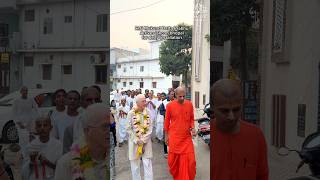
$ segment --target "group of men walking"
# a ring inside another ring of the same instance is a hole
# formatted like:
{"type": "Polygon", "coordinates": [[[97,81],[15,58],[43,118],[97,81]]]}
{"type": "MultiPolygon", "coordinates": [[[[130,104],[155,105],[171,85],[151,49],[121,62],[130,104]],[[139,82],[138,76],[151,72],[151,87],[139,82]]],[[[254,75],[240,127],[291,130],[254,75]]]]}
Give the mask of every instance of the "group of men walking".
{"type": "Polygon", "coordinates": [[[128,141],[128,156],[130,161],[132,177],[133,180],[141,180],[140,169],[140,162],[142,161],[144,169],[144,178],[147,180],[153,180],[152,157],[152,142],[158,141],[158,143],[163,143],[164,151],[164,157],[168,159],[168,164],[170,172],[175,179],[194,179],[196,172],[196,166],[192,136],[195,136],[193,108],[192,103],[185,99],[185,89],[179,86],[176,90],[169,89],[168,94],[164,93],[158,93],[155,97],[153,92],[145,91],[145,94],[141,94],[141,90],[121,92],[117,91],[114,100],[115,105],[113,113],[118,120],[119,142],[119,147],[121,147],[125,141],[128,141]]]}

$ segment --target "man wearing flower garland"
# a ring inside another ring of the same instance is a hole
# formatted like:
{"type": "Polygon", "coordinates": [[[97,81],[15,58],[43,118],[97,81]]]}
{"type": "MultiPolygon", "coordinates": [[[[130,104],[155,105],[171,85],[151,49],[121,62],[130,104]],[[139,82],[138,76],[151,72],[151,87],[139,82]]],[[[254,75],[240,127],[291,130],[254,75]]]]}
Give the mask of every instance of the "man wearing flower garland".
{"type": "Polygon", "coordinates": [[[146,98],[144,94],[139,94],[136,98],[136,106],[128,113],[128,117],[129,123],[127,129],[129,136],[129,149],[128,153],[130,162],[131,164],[132,180],[141,180],[140,170],[140,166],[141,158],[143,163],[144,169],[144,180],[153,180],[153,175],[152,162],[151,160],[153,155],[152,152],[152,147],[151,136],[153,127],[152,122],[150,118],[150,111],[146,107],[146,98]]]}
{"type": "Polygon", "coordinates": [[[165,140],[169,147],[169,151],[168,160],[169,170],[174,179],[175,180],[194,180],[196,172],[196,163],[195,159],[194,148],[192,140],[192,135],[196,137],[196,132],[194,128],[194,119],[193,106],[191,102],[185,99],[185,88],[179,86],[175,91],[176,99],[168,104],[166,108],[165,122],[164,126],[165,134],[165,140]]]}
{"type": "Polygon", "coordinates": [[[72,145],[71,151],[66,154],[58,161],[56,170],[55,175],[55,180],[82,180],[109,179],[109,162],[107,157],[109,145],[110,136],[110,131],[109,127],[110,123],[109,114],[107,106],[101,103],[96,103],[88,106],[81,119],[83,128],[84,134],[79,140],[72,145]]]}

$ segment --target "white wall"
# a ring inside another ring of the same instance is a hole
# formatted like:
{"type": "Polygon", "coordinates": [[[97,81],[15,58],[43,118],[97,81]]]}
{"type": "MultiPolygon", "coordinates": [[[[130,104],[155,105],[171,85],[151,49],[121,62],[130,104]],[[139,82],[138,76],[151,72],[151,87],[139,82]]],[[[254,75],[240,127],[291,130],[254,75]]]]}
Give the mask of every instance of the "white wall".
{"type": "MultiPolygon", "coordinates": [[[[24,67],[23,74],[23,81],[25,85],[31,88],[35,88],[37,83],[42,84],[42,88],[48,89],[52,89],[63,88],[67,90],[75,89],[79,91],[85,86],[90,86],[95,84],[95,65],[91,64],[88,53],[77,53],[38,53],[34,55],[34,67],[24,67]],[[52,64],[52,80],[42,80],[42,64],[48,64],[46,63],[52,64]],[[72,65],[72,75],[67,75],[63,74],[61,65],[72,65]],[[47,60],[50,55],[54,55],[53,61],[47,60]]],[[[106,84],[101,86],[104,90],[106,84]]]]}
{"type": "Polygon", "coordinates": [[[290,64],[282,65],[278,65],[271,62],[272,18],[272,1],[265,1],[264,23],[263,27],[265,27],[263,34],[263,46],[262,63],[263,67],[262,72],[262,85],[261,104],[262,112],[261,117],[264,130],[269,142],[271,141],[272,113],[272,94],[283,94],[287,96],[286,123],[286,142],[287,146],[294,148],[300,148],[303,138],[297,138],[297,126],[298,104],[306,104],[306,136],[315,131],[317,126],[318,90],[318,65],[320,57],[320,53],[319,49],[320,43],[320,37],[318,33],[320,30],[320,22],[318,18],[320,15],[320,2],[316,0],[303,1],[297,0],[288,1],[287,29],[286,34],[286,47],[287,57],[290,61],[290,64]]]}
{"type": "Polygon", "coordinates": [[[55,3],[40,4],[23,6],[20,12],[20,30],[22,33],[22,48],[25,41],[28,45],[28,48],[31,48],[33,44],[39,48],[59,48],[63,47],[67,48],[74,47],[107,47],[107,32],[96,32],[97,22],[97,16],[99,13],[103,14],[107,13],[105,0],[96,0],[90,1],[86,1],[76,1],[75,7],[73,2],[55,3]],[[53,34],[43,34],[43,22],[45,17],[49,17],[53,19],[53,34]],[[25,22],[24,19],[26,9],[35,9],[35,22],[25,22]],[[72,23],[64,23],[64,16],[72,15],[72,23]],[[48,8],[49,13],[46,12],[48,8]]]}
{"type": "MultiPolygon", "coordinates": [[[[198,37],[202,38],[202,47],[200,50],[201,57],[200,64],[200,81],[196,81],[195,78],[195,53],[197,47],[195,47],[195,38],[193,38],[193,46],[192,67],[191,88],[191,90],[192,102],[195,108],[195,92],[198,91],[199,93],[199,107],[200,109],[204,107],[203,102],[203,95],[205,95],[205,102],[208,103],[209,101],[210,79],[210,44],[205,37],[205,35],[210,33],[210,26],[209,15],[207,15],[207,17],[203,18],[203,22],[202,27],[203,30],[201,34],[197,34],[195,33],[200,31],[195,31],[196,28],[200,28],[195,26],[193,29],[193,37],[198,37]]],[[[209,0],[205,0],[204,2],[206,7],[208,7],[207,9],[209,10],[210,4],[209,0]]],[[[207,13],[209,14],[209,11],[207,13]]]]}

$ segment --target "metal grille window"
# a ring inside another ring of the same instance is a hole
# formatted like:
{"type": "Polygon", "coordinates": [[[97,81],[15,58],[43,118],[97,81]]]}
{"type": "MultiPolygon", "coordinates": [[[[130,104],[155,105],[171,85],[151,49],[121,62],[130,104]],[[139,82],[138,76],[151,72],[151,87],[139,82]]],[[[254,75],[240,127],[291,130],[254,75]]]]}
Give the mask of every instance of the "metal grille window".
{"type": "Polygon", "coordinates": [[[63,22],[68,23],[72,23],[72,16],[65,16],[65,21],[63,22]]]}
{"type": "Polygon", "coordinates": [[[144,70],[144,66],[140,66],[140,72],[143,72],[144,70]]]}
{"type": "Polygon", "coordinates": [[[126,72],[127,70],[126,66],[125,68],[124,66],[123,72],[126,72]]]}
{"type": "Polygon", "coordinates": [[[24,56],[24,66],[27,67],[32,67],[34,64],[34,60],[33,56],[24,56]]]}
{"type": "Polygon", "coordinates": [[[96,84],[105,84],[107,80],[107,69],[108,69],[106,65],[98,65],[96,66],[95,66],[96,82],[96,84]]]}
{"type": "Polygon", "coordinates": [[[157,82],[152,82],[152,88],[157,88],[157,82]]]}
{"type": "Polygon", "coordinates": [[[119,70],[121,68],[121,64],[118,64],[117,68],[118,67],[119,70]]]}
{"type": "Polygon", "coordinates": [[[72,74],[72,65],[63,65],[63,74],[69,75],[72,74]]]}
{"type": "Polygon", "coordinates": [[[297,135],[300,137],[305,137],[305,127],[306,111],[306,105],[304,104],[299,104],[298,107],[298,118],[297,131],[297,135]]]}
{"type": "Polygon", "coordinates": [[[126,87],[126,82],[123,82],[123,87],[126,87]]]}
{"type": "Polygon", "coordinates": [[[133,85],[133,82],[129,82],[129,85],[133,85]]]}
{"type": "Polygon", "coordinates": [[[199,108],[199,94],[200,94],[197,90],[195,93],[195,107],[198,108],[199,108]]]}
{"type": "Polygon", "coordinates": [[[272,104],[272,145],[276,147],[285,147],[286,131],[286,96],[284,95],[273,95],[272,104]]]}
{"type": "Polygon", "coordinates": [[[52,65],[50,64],[43,64],[42,67],[42,74],[43,80],[51,80],[52,78],[52,65]]]}
{"type": "Polygon", "coordinates": [[[97,32],[107,32],[107,14],[100,14],[102,15],[97,15],[97,32]]]}
{"type": "Polygon", "coordinates": [[[53,32],[53,19],[51,18],[46,18],[44,19],[43,34],[52,34],[53,32]]]}
{"type": "Polygon", "coordinates": [[[35,10],[33,9],[28,9],[30,10],[25,10],[25,22],[33,22],[35,19],[35,10]]]}
{"type": "Polygon", "coordinates": [[[206,95],[204,93],[203,98],[203,105],[206,105],[206,95]]]}
{"type": "Polygon", "coordinates": [[[144,88],[144,82],[140,82],[140,88],[144,88]]]}

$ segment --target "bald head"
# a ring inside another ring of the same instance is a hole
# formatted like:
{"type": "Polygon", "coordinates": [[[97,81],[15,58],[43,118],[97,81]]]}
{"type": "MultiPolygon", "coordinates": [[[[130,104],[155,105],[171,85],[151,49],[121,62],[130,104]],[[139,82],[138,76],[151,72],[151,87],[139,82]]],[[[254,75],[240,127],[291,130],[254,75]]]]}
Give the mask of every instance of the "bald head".
{"type": "Polygon", "coordinates": [[[216,103],[214,102],[217,98],[218,96],[222,96],[226,98],[242,99],[242,95],[241,86],[239,82],[239,81],[227,79],[222,79],[215,82],[211,89],[211,95],[213,102],[214,105],[216,103]]]}
{"type": "Polygon", "coordinates": [[[95,126],[101,122],[108,120],[109,115],[108,113],[107,106],[102,103],[97,103],[88,106],[85,112],[84,118],[82,119],[83,127],[83,128],[87,128],[89,126],[95,126]]]}
{"type": "Polygon", "coordinates": [[[210,107],[212,108],[216,121],[215,120],[217,129],[221,130],[225,132],[232,133],[239,131],[239,121],[241,117],[242,109],[242,97],[241,86],[239,82],[234,80],[226,79],[221,79],[214,84],[211,89],[210,107]]]}
{"type": "Polygon", "coordinates": [[[137,95],[136,99],[136,103],[139,110],[143,110],[146,106],[146,99],[145,95],[141,94],[137,95]]]}
{"type": "Polygon", "coordinates": [[[175,91],[176,97],[178,101],[180,104],[184,103],[186,92],[185,88],[180,86],[181,87],[176,88],[175,91]]]}
{"type": "Polygon", "coordinates": [[[96,88],[92,87],[91,87],[84,89],[81,94],[81,103],[83,108],[87,108],[90,104],[101,102],[101,98],[99,92],[96,88]]]}
{"type": "Polygon", "coordinates": [[[178,93],[184,92],[185,94],[186,89],[184,87],[180,86],[176,88],[175,91],[176,95],[178,93]]]}

